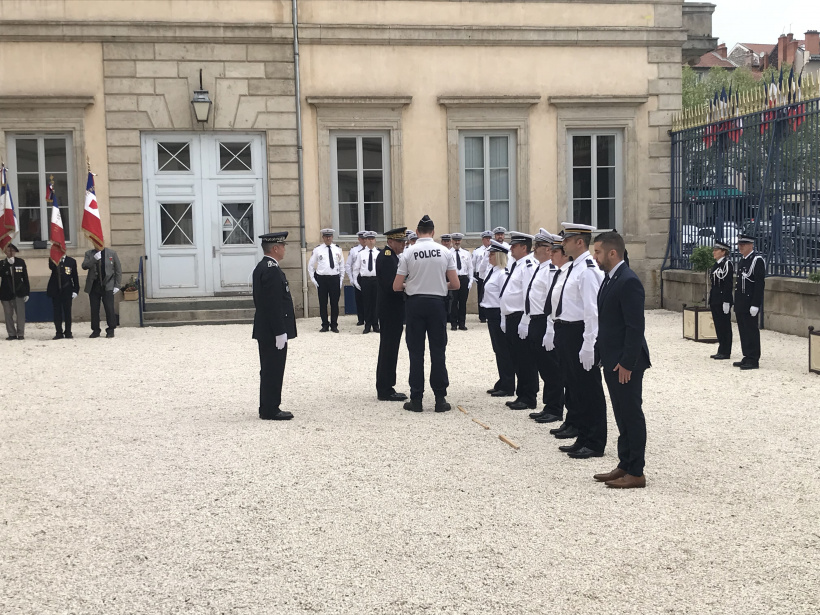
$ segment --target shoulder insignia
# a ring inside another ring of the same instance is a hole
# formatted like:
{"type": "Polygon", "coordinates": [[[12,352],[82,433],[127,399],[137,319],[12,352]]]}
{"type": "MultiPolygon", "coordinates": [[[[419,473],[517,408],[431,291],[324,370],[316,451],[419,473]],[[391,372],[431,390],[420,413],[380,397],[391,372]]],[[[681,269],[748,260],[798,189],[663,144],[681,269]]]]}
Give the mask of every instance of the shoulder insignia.
{"type": "Polygon", "coordinates": [[[274,267],[275,265],[273,261],[269,260],[268,259],[267,266],[268,267],[274,267]]]}
{"type": "Polygon", "coordinates": [[[550,263],[550,267],[549,265],[550,270],[554,270],[558,268],[552,263],[550,263]]]}
{"type": "Polygon", "coordinates": [[[596,266],[593,260],[591,259],[586,259],[587,267],[591,268],[596,266]]]}
{"type": "Polygon", "coordinates": [[[530,260],[528,260],[527,263],[527,267],[532,267],[533,265],[532,261],[530,260]]]}
{"type": "Polygon", "coordinates": [[[388,248],[387,248],[383,251],[384,255],[389,256],[392,254],[391,250],[388,248]]]}

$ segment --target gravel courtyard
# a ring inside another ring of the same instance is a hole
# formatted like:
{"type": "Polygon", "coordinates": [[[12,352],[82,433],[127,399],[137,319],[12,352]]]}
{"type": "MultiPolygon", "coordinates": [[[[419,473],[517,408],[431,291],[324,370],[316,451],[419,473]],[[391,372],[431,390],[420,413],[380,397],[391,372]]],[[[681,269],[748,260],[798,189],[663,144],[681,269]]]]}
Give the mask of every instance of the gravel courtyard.
{"type": "MultiPolygon", "coordinates": [[[[351,316],[342,319],[340,335],[320,334],[318,319],[298,320],[299,338],[291,342],[283,406],[297,416],[292,422],[258,421],[258,357],[250,326],[119,329],[115,340],[87,339],[88,324],[76,325],[77,339],[53,342],[51,325],[29,325],[25,342],[0,342],[4,361],[0,418],[0,613],[232,613],[346,613],[775,614],[820,614],[820,377],[807,373],[806,339],[763,331],[762,370],[746,372],[707,358],[716,347],[682,340],[680,313],[648,312],[647,335],[654,366],[645,377],[644,402],[649,434],[645,490],[614,491],[592,481],[591,474],[615,468],[615,424],[609,411],[610,440],[605,459],[572,460],[559,453],[546,425],[538,425],[483,392],[495,381],[487,328],[471,317],[468,332],[451,332],[448,355],[453,412],[433,414],[431,392],[423,415],[403,411],[400,404],[375,401],[378,334],[362,335],[351,316]],[[520,446],[518,452],[497,438],[501,433],[520,446]]],[[[402,349],[397,390],[406,392],[407,355],[402,349]]]]}

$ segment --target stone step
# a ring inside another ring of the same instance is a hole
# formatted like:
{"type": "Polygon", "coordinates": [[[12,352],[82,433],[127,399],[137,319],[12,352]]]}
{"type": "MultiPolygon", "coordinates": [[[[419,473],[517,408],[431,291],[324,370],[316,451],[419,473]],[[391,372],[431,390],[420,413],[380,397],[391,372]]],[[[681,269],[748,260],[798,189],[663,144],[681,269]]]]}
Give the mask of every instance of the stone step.
{"type": "Polygon", "coordinates": [[[178,311],[210,310],[219,309],[253,309],[254,306],[252,296],[241,296],[164,299],[151,299],[146,301],[144,313],[155,312],[178,311]]]}
{"type": "Polygon", "coordinates": [[[243,320],[253,320],[254,314],[254,308],[239,308],[235,309],[207,309],[169,310],[144,312],[143,317],[145,324],[153,324],[158,322],[183,321],[187,322],[200,321],[218,322],[224,320],[228,321],[243,320]]]}
{"type": "Polygon", "coordinates": [[[240,324],[242,325],[253,324],[253,318],[249,319],[221,320],[210,321],[208,320],[195,320],[187,321],[183,320],[175,321],[155,321],[151,322],[145,321],[143,326],[150,327],[165,327],[188,326],[219,325],[227,325],[240,324]]]}

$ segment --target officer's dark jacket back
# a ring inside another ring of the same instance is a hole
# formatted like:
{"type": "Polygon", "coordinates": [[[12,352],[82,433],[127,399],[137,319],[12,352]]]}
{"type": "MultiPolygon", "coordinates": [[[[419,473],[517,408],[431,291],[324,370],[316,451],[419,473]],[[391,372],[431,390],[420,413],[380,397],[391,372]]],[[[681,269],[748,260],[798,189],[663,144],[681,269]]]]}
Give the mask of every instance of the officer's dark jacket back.
{"type": "Polygon", "coordinates": [[[0,260],[0,300],[9,301],[15,298],[21,298],[30,295],[30,288],[26,265],[23,259],[16,257],[14,264],[9,264],[7,259],[0,260]]]}
{"type": "Polygon", "coordinates": [[[66,255],[62,262],[57,266],[49,259],[49,267],[51,271],[51,275],[47,287],[47,296],[52,297],[56,297],[63,293],[80,293],[80,288],[78,278],[77,265],[76,260],[66,255]]]}
{"type": "Polygon", "coordinates": [[[650,367],[649,353],[644,334],[645,330],[645,318],[644,314],[645,294],[644,289],[637,275],[624,263],[618,267],[609,283],[601,286],[598,297],[598,335],[596,346],[604,369],[611,371],[618,364],[631,371],[645,369],[650,367]]]}
{"type": "Polygon", "coordinates": [[[288,282],[284,273],[275,260],[267,257],[258,263],[253,273],[253,297],[256,310],[254,318],[253,338],[264,343],[272,343],[278,335],[287,333],[288,339],[297,337],[294,308],[288,282]]]}

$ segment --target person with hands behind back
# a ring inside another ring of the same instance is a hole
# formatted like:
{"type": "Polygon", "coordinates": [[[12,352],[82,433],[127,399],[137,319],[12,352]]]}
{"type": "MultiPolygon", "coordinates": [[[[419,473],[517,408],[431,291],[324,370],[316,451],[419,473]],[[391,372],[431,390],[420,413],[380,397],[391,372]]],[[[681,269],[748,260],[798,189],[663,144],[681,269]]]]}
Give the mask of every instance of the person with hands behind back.
{"type": "Polygon", "coordinates": [[[24,260],[16,256],[18,249],[12,242],[3,249],[7,259],[0,261],[0,300],[3,306],[8,337],[7,340],[23,340],[25,331],[25,303],[29,300],[30,286],[26,265],[24,260]]]}
{"type": "Polygon", "coordinates": [[[51,274],[47,287],[47,296],[52,299],[54,321],[56,333],[52,339],[57,340],[65,338],[72,339],[72,304],[80,292],[76,260],[71,257],[64,255],[56,266],[50,259],[49,264],[51,274]]]}

